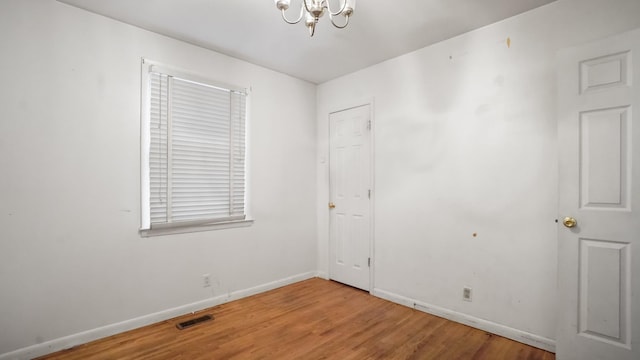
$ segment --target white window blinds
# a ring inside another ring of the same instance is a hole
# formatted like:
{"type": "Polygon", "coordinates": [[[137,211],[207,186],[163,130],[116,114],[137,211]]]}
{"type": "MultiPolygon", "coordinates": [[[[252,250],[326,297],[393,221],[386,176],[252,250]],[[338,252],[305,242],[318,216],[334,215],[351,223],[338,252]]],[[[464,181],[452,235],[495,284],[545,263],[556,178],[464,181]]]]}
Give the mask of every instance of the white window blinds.
{"type": "Polygon", "coordinates": [[[246,94],[241,91],[227,89],[165,73],[151,66],[148,75],[148,195],[148,223],[150,229],[157,228],[242,220],[245,216],[245,142],[246,94]]]}

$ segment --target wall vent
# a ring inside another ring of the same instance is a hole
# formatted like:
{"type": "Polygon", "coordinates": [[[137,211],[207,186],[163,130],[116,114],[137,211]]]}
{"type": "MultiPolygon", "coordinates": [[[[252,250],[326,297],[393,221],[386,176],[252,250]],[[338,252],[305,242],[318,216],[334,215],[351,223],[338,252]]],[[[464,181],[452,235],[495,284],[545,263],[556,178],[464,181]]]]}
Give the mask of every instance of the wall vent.
{"type": "Polygon", "coordinates": [[[205,322],[213,319],[213,316],[207,314],[193,319],[178,323],[176,326],[178,329],[182,330],[186,328],[194,326],[203,322],[205,322]]]}

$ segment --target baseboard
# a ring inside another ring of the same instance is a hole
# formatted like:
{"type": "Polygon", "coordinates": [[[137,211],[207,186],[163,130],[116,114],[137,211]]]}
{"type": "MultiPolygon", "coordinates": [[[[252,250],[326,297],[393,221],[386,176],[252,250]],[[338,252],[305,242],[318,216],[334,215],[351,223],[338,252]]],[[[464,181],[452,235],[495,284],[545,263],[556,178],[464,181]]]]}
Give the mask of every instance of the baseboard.
{"type": "Polygon", "coordinates": [[[421,311],[453,321],[479,329],[532,346],[538,348],[555,353],[556,342],[554,340],[533,334],[472,316],[447,309],[432,305],[376,288],[372,293],[375,296],[421,311]]]}
{"type": "Polygon", "coordinates": [[[316,275],[316,277],[321,278],[327,280],[329,280],[329,274],[323,271],[318,271],[316,275]]]}
{"type": "Polygon", "coordinates": [[[29,359],[45,355],[113,335],[162,321],[186,314],[198,311],[232,301],[305,280],[318,276],[315,272],[307,272],[253,287],[237,291],[154,313],[117,323],[56,339],[13,351],[8,353],[0,354],[0,360],[8,360],[29,359]]]}

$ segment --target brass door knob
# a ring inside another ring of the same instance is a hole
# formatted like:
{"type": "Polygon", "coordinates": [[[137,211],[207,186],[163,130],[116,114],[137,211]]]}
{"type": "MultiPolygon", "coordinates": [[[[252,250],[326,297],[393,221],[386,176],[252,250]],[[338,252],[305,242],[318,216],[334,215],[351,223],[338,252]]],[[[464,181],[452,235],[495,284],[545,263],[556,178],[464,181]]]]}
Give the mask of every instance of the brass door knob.
{"type": "Polygon", "coordinates": [[[563,225],[568,228],[572,228],[576,226],[577,224],[577,220],[571,217],[565,217],[563,220],[563,225]]]}
{"type": "Polygon", "coordinates": [[[334,209],[336,207],[334,203],[332,202],[331,201],[328,205],[329,209],[334,209]]]}

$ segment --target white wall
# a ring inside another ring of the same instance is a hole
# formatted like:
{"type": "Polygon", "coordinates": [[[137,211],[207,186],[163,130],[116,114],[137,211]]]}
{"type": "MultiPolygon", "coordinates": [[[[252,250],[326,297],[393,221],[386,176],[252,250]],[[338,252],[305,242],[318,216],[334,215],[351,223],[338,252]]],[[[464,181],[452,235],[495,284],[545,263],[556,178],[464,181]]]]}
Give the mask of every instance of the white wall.
{"type": "Polygon", "coordinates": [[[315,85],[194,46],[170,39],[50,0],[4,0],[0,2],[0,170],[0,355],[30,346],[158,312],[195,303],[237,291],[259,289],[316,273],[315,145],[316,137],[315,85]],[[251,207],[255,225],[245,228],[146,238],[139,237],[140,61],[144,57],[178,67],[227,83],[252,87],[250,115],[251,207]],[[201,276],[210,272],[214,286],[203,289],[201,276]]]}
{"type": "Polygon", "coordinates": [[[557,172],[555,102],[555,54],[558,49],[640,26],[640,0],[561,0],[547,6],[388,61],[320,85],[318,89],[318,197],[319,271],[328,274],[328,164],[322,162],[328,157],[328,113],[374,99],[375,174],[374,293],[403,303],[428,305],[437,313],[503,330],[552,349],[555,336],[556,265],[557,172]],[[462,286],[473,287],[473,302],[462,302],[462,286]]]}

